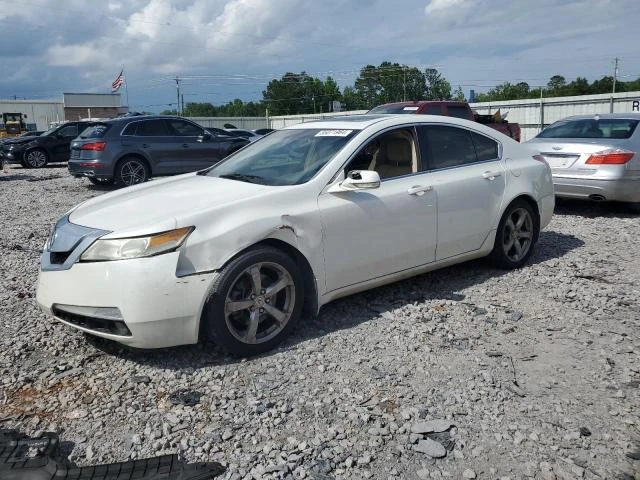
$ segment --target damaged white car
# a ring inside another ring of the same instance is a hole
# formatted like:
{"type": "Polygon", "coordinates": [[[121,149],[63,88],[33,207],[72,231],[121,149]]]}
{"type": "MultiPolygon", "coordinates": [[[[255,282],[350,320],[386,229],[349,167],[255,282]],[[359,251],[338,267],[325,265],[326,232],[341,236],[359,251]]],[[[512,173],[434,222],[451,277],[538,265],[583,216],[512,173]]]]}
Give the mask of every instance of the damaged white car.
{"type": "Polygon", "coordinates": [[[201,338],[211,338],[232,353],[249,356],[272,348],[287,335],[305,310],[312,315],[333,299],[455,263],[490,255],[497,266],[511,268],[522,266],[531,254],[541,229],[549,223],[555,203],[549,165],[511,139],[485,126],[460,119],[420,115],[357,116],[297,125],[276,132],[248,146],[213,167],[200,172],[150,182],[96,197],[72,209],[56,225],[42,252],[37,298],[43,309],[70,327],[136,347],[151,348],[195,343],[201,338]]]}

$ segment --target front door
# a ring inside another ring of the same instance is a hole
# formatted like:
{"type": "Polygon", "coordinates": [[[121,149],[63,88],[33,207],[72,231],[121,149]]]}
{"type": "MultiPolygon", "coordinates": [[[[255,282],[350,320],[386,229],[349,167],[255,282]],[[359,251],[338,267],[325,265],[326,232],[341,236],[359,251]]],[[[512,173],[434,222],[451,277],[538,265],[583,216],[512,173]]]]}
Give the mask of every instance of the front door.
{"type": "Polygon", "coordinates": [[[422,157],[429,169],[435,194],[437,199],[437,244],[436,261],[477,250],[482,246],[490,231],[497,224],[505,188],[505,168],[500,156],[500,147],[496,141],[482,134],[458,127],[432,125],[418,127],[422,157]]]}
{"type": "Polygon", "coordinates": [[[318,199],[324,230],[326,285],[327,292],[432,262],[435,256],[436,240],[436,215],[435,196],[430,184],[430,173],[420,173],[420,162],[413,128],[403,128],[384,133],[371,141],[360,151],[345,169],[345,173],[354,170],[377,170],[382,180],[378,188],[365,190],[336,193],[323,192],[318,199]]]}
{"type": "Polygon", "coordinates": [[[57,162],[65,162],[69,160],[70,156],[70,145],[72,140],[78,136],[78,124],[74,123],[63,125],[56,133],[54,140],[53,145],[50,147],[53,155],[52,161],[57,162]]]}

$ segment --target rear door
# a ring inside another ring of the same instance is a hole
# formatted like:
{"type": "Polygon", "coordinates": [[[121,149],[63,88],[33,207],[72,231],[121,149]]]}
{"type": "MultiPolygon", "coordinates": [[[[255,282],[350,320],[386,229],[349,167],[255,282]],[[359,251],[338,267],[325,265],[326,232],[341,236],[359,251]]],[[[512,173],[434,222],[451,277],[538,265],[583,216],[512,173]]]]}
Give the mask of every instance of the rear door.
{"type": "Polygon", "coordinates": [[[505,170],[501,155],[501,147],[497,141],[485,135],[460,127],[438,125],[418,126],[421,156],[430,173],[437,204],[437,240],[436,261],[477,250],[481,247],[498,218],[505,189],[505,170]]]}
{"type": "Polygon", "coordinates": [[[157,175],[162,175],[172,173],[170,169],[173,137],[169,136],[165,123],[163,119],[149,119],[134,122],[126,126],[122,134],[122,145],[127,151],[139,153],[149,160],[151,164],[152,174],[157,175]]]}

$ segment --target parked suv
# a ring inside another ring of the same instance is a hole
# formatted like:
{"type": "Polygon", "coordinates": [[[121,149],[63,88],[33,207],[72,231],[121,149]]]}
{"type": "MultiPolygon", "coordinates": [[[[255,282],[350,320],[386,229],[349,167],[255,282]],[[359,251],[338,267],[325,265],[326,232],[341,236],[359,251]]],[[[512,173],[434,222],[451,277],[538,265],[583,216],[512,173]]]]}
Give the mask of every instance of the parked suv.
{"type": "Polygon", "coordinates": [[[69,172],[76,177],[87,177],[93,184],[110,184],[114,183],[125,186],[141,183],[153,176],[180,174],[199,170],[211,166],[235,151],[247,145],[250,141],[230,134],[212,133],[195,123],[183,118],[172,116],[136,116],[114,119],[101,122],[84,131],[72,142],[70,159],[68,165],[69,172]]]}
{"type": "Polygon", "coordinates": [[[4,141],[0,147],[0,156],[9,163],[19,163],[28,168],[41,168],[50,163],[65,162],[69,159],[70,145],[73,139],[77,137],[79,133],[98,122],[78,121],[76,122],[67,122],[54,127],[38,136],[35,132],[28,132],[32,135],[21,136],[4,141]]]}

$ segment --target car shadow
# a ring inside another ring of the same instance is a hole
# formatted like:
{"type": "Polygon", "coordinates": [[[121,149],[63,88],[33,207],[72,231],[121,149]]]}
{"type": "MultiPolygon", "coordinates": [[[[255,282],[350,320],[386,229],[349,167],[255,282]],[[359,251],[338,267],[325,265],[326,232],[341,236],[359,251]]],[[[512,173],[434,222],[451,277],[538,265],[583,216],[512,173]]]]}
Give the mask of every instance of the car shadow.
{"type": "MultiPolygon", "coordinates": [[[[382,313],[410,303],[427,300],[462,301],[466,296],[459,292],[466,288],[503,275],[510,271],[492,268],[485,259],[478,259],[438,270],[336,300],[323,307],[317,318],[303,318],[288,338],[277,348],[260,356],[267,357],[279,351],[295,349],[298,344],[311,339],[321,337],[332,332],[351,328],[375,318],[382,313]]],[[[230,356],[212,342],[203,342],[199,344],[154,350],[137,349],[86,334],[87,342],[103,353],[155,368],[182,370],[189,370],[220,365],[227,365],[240,362],[241,358],[230,356]]],[[[584,245],[583,241],[574,236],[553,231],[542,231],[529,264],[537,264],[559,258],[584,245]]]]}
{"type": "Polygon", "coordinates": [[[28,175],[20,173],[15,173],[17,174],[11,173],[5,174],[0,172],[0,182],[4,182],[22,180],[28,180],[34,178],[30,175],[28,175]]]}
{"type": "Polygon", "coordinates": [[[640,210],[634,211],[630,204],[621,202],[596,202],[583,200],[565,199],[557,198],[554,213],[558,215],[570,215],[588,218],[597,218],[601,217],[612,218],[635,218],[640,216],[640,210]]]}

